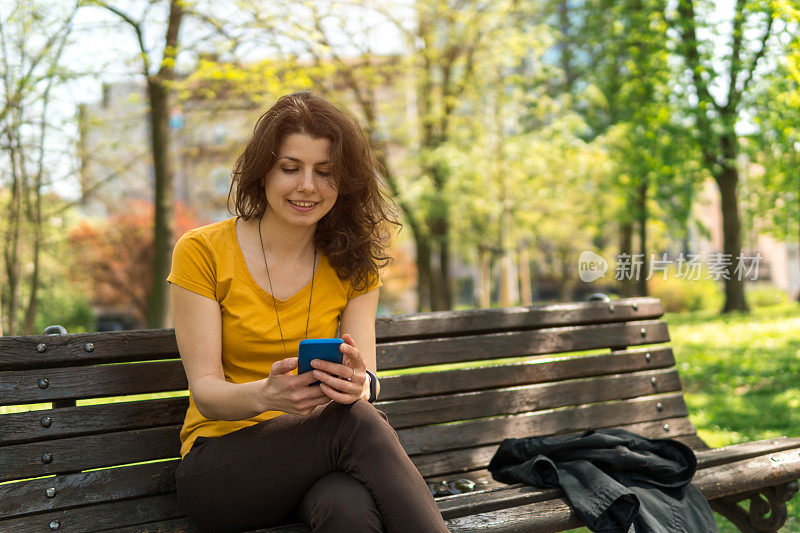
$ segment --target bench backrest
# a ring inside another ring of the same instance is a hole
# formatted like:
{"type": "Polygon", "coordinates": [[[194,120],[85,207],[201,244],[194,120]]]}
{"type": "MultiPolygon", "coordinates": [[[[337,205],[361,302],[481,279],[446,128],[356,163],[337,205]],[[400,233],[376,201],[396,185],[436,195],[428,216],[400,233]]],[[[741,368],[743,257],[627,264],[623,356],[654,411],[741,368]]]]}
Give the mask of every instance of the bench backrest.
{"type": "MultiPolygon", "coordinates": [[[[561,434],[599,427],[623,427],[652,438],[675,438],[700,445],[686,410],[676,369],[660,302],[652,298],[627,298],[614,301],[459,311],[380,317],[376,323],[378,369],[381,373],[381,397],[376,406],[387,414],[403,445],[423,475],[427,477],[484,469],[503,438],[561,434]]],[[[156,497],[174,490],[174,471],[179,455],[179,432],[188,404],[187,383],[172,329],[0,338],[0,406],[14,406],[0,416],[0,527],[4,518],[84,506],[103,501],[116,501],[120,509],[129,498],[156,497]],[[135,396],[166,393],[152,400],[135,396]]]]}

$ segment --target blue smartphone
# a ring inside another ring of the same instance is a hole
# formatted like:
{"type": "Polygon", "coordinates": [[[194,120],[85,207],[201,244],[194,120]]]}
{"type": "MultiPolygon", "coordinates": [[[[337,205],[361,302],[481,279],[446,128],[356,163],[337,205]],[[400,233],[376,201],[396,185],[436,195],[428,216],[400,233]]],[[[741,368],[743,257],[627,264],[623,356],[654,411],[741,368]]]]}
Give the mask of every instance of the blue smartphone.
{"type": "MultiPolygon", "coordinates": [[[[310,364],[313,359],[322,359],[343,365],[343,355],[339,348],[344,341],[340,338],[317,338],[301,340],[299,344],[298,363],[298,375],[315,369],[310,364]]],[[[316,385],[322,382],[316,381],[310,384],[310,386],[316,385]]]]}

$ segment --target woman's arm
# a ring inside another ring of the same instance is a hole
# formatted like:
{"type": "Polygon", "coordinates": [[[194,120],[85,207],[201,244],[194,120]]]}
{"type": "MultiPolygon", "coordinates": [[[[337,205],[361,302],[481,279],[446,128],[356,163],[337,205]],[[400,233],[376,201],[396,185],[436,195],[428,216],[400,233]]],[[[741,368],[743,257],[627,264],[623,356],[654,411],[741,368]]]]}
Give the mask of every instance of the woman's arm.
{"type": "Polygon", "coordinates": [[[171,301],[173,320],[176,338],[181,358],[196,406],[203,416],[210,419],[225,420],[242,420],[250,418],[270,409],[268,405],[260,405],[264,389],[263,380],[239,384],[229,382],[225,380],[221,356],[221,312],[217,301],[198,294],[172,283],[171,288],[171,301]]]}
{"type": "MultiPolygon", "coordinates": [[[[379,287],[349,300],[342,314],[340,332],[341,336],[347,333],[351,335],[369,370],[376,373],[376,354],[375,323],[379,298],[379,287]]],[[[362,393],[361,397],[366,400],[369,398],[369,376],[365,384],[365,389],[362,393]]],[[[376,392],[380,392],[380,384],[378,380],[376,392]]]]}

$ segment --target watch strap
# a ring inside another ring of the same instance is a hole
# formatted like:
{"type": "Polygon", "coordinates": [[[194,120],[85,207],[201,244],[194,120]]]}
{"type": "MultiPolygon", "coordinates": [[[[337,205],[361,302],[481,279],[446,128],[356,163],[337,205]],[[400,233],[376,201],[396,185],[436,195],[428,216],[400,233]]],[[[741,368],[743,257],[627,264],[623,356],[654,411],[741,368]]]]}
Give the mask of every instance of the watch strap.
{"type": "Polygon", "coordinates": [[[377,393],[377,378],[374,373],[367,369],[364,370],[370,377],[370,396],[368,400],[369,403],[373,403],[376,399],[377,393]]]}

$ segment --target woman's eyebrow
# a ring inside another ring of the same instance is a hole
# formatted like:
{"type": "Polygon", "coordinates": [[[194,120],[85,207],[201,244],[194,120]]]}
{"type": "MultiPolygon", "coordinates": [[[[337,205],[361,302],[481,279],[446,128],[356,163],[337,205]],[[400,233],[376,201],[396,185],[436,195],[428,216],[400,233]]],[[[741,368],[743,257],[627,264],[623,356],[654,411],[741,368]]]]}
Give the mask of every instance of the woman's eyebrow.
{"type": "MultiPolygon", "coordinates": [[[[302,164],[303,162],[302,160],[289,156],[282,156],[278,158],[281,159],[288,159],[299,164],[302,164]]],[[[316,163],[316,165],[320,165],[327,164],[330,162],[326,160],[327,161],[323,161],[316,163]]]]}

